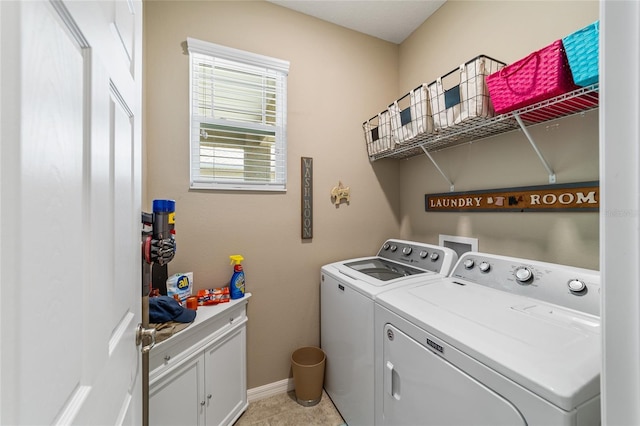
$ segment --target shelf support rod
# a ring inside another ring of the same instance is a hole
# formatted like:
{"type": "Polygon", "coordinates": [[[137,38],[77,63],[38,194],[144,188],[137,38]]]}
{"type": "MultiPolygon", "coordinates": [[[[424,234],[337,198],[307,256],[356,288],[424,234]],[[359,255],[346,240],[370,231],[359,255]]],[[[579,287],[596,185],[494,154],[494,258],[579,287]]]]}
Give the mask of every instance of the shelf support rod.
{"type": "Polygon", "coordinates": [[[539,158],[546,170],[549,175],[549,183],[552,184],[556,183],[556,177],[555,173],[550,166],[538,148],[519,115],[520,114],[514,113],[514,117],[518,123],[521,129],[539,158]]]}
{"type": "Polygon", "coordinates": [[[454,190],[454,185],[451,181],[443,171],[438,165],[432,156],[422,144],[420,147],[424,152],[428,158],[429,158],[436,168],[444,178],[449,184],[450,188],[450,191],[453,192],[454,190]]]}

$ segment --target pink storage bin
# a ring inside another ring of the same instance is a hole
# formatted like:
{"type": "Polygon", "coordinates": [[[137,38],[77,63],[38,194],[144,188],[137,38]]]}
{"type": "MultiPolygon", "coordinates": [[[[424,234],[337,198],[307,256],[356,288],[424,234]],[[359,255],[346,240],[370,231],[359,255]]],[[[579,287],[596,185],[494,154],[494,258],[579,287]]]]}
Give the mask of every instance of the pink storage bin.
{"type": "Polygon", "coordinates": [[[486,81],[491,100],[496,113],[501,114],[516,110],[554,97],[569,92],[578,88],[573,81],[567,58],[561,40],[556,40],[551,44],[503,68],[497,72],[487,76],[486,81]]]}

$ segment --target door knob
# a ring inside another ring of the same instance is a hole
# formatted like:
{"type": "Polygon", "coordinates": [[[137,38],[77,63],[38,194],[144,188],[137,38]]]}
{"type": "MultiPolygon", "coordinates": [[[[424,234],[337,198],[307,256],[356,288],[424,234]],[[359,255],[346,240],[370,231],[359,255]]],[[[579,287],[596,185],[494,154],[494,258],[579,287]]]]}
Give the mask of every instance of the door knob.
{"type": "Polygon", "coordinates": [[[155,346],[156,340],[156,328],[143,328],[142,324],[138,324],[136,331],[136,346],[143,344],[141,351],[143,354],[147,353],[155,346]]]}

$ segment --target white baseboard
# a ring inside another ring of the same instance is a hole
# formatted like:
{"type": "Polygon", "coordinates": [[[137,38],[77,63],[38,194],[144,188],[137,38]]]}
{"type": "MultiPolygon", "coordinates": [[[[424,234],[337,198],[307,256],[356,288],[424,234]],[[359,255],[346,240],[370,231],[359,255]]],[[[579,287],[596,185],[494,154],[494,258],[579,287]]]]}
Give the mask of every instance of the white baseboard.
{"type": "Polygon", "coordinates": [[[292,378],[289,378],[254,388],[248,389],[247,394],[248,401],[249,403],[263,399],[269,397],[288,392],[294,390],[294,382],[292,378]]]}

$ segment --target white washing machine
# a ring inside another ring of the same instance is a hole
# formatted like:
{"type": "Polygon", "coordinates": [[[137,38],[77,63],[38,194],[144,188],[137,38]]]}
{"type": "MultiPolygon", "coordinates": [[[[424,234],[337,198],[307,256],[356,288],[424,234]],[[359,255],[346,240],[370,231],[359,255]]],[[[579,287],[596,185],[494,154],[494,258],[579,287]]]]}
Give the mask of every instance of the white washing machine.
{"type": "Polygon", "coordinates": [[[600,377],[601,361],[600,272],[566,266],[474,252],[463,254],[449,277],[397,291],[384,292],[376,300],[375,314],[376,374],[376,425],[492,425],[566,425],[579,426],[600,424],[600,377]]]}
{"type": "Polygon", "coordinates": [[[444,247],[402,240],[387,240],[375,256],[352,259],[326,265],[321,268],[321,346],[327,356],[324,388],[349,426],[374,425],[374,299],[384,292],[442,277],[452,269],[457,260],[457,254],[452,250],[444,247]]]}

